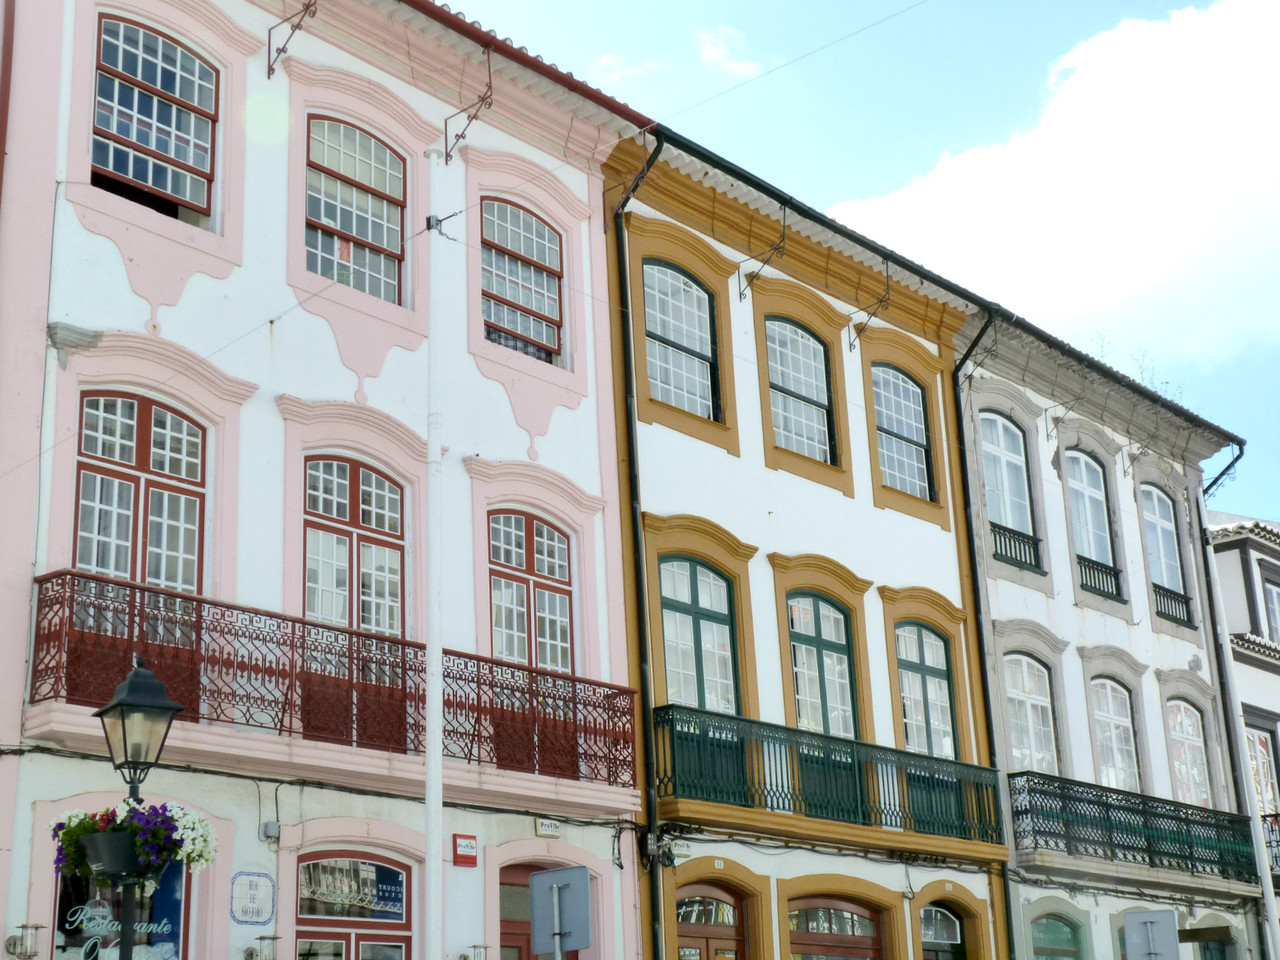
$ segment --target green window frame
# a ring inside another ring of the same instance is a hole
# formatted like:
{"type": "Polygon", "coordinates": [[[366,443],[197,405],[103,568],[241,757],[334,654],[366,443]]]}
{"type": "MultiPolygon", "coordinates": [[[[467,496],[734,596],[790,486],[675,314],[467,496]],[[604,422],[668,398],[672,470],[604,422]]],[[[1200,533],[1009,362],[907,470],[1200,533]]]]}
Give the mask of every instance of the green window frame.
{"type": "Polygon", "coordinates": [[[689,555],[669,555],[659,558],[659,579],[663,627],[663,644],[668,702],[726,715],[739,715],[741,703],[732,578],[718,569],[689,555]]]}
{"type": "Polygon", "coordinates": [[[1079,930],[1076,924],[1058,915],[1045,915],[1035,919],[1031,925],[1033,958],[1078,958],[1082,956],[1080,943],[1079,930]]]}
{"type": "Polygon", "coordinates": [[[850,616],[848,610],[823,594],[809,591],[793,591],[787,595],[787,612],[797,729],[850,739],[858,738],[856,666],[853,649],[850,616]],[[843,680],[843,702],[839,702],[843,680]],[[840,675],[842,657],[844,676],[840,675]]]}
{"type": "Polygon", "coordinates": [[[912,752],[945,759],[958,759],[954,694],[949,641],[947,637],[925,624],[915,621],[904,621],[895,625],[900,692],[905,749],[912,752]]]}
{"type": "Polygon", "coordinates": [[[929,395],[923,384],[904,370],[890,363],[874,362],[871,366],[879,458],[883,483],[892,488],[930,502],[938,502],[934,476],[931,435],[928,411],[929,395]]]}

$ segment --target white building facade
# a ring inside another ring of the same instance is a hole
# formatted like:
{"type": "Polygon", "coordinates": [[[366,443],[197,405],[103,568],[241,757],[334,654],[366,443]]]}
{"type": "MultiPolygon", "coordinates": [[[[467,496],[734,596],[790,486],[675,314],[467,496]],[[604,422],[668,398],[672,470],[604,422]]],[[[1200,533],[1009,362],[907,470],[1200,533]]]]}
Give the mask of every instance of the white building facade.
{"type": "Polygon", "coordinates": [[[272,0],[70,0],[8,5],[4,94],[8,120],[0,227],[4,374],[0,474],[12,513],[1,569],[4,673],[0,728],[0,910],[7,935],[36,925],[39,957],[111,956],[118,897],[56,876],[48,824],[67,809],[101,809],[124,796],[93,715],[140,654],[184,707],[143,796],[196,808],[216,826],[217,863],[193,878],[174,867],[142,907],[139,957],[239,957],[273,937],[281,958],[529,957],[528,874],[549,865],[590,868],[596,940],[582,958],[635,956],[639,921],[630,820],[639,808],[624,604],[600,151],[645,122],[615,102],[426,0],[330,0],[306,6],[272,0]]]}
{"type": "Polygon", "coordinates": [[[1224,695],[1203,550],[1201,462],[1238,439],[1013,317],[981,329],[972,322],[962,337],[973,347],[973,362],[963,369],[963,413],[992,713],[1000,767],[1006,771],[1011,862],[1010,926],[1018,957],[1121,957],[1126,914],[1149,910],[1174,910],[1184,959],[1257,956],[1261,890],[1250,826],[1228,743],[1234,716],[1224,695]]]}

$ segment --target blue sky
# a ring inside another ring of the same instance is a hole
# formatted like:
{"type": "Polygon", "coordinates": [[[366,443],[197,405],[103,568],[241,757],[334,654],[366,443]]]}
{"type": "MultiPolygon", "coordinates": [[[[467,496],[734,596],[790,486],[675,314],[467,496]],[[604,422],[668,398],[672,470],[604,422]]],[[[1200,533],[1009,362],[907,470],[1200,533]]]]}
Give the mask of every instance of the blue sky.
{"type": "MultiPolygon", "coordinates": [[[[1280,175],[1280,81],[1271,44],[1280,33],[1280,4],[1272,0],[1222,0],[1188,5],[1142,0],[986,0],[817,0],[801,3],[651,0],[641,5],[562,0],[554,8],[510,0],[468,0],[459,11],[853,227],[1021,315],[1248,440],[1245,458],[1209,502],[1212,509],[1280,520],[1280,175]]],[[[1212,477],[1228,460],[1222,454],[1206,466],[1212,477]]]]}

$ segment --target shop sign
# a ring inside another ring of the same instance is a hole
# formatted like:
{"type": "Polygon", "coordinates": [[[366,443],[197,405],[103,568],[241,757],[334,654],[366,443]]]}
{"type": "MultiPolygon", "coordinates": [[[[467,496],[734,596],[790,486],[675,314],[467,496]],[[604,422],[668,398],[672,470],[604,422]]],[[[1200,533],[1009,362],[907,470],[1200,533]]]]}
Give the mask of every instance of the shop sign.
{"type": "Polygon", "coordinates": [[[478,863],[478,844],[476,835],[469,835],[453,834],[454,845],[453,862],[454,866],[476,867],[478,863]]]}
{"type": "MultiPolygon", "coordinates": [[[[117,954],[121,928],[122,890],[98,887],[82,877],[61,877],[60,881],[53,934],[55,956],[72,960],[104,960],[117,954]]],[[[185,869],[180,863],[173,863],[163,873],[154,892],[146,895],[142,886],[138,887],[133,954],[134,960],[182,960],[185,869]]]]}

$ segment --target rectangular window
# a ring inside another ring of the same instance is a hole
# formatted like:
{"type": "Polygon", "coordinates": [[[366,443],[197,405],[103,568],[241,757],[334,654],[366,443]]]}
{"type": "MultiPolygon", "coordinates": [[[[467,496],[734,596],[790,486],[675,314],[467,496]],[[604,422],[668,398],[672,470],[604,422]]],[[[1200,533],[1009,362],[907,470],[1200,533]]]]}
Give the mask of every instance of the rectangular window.
{"type": "Polygon", "coordinates": [[[558,529],[528,514],[496,511],[489,515],[489,539],[493,657],[565,674],[573,673],[571,564],[569,538],[558,529]],[[528,632],[531,621],[535,630],[531,650],[528,632]]]}
{"type": "Polygon", "coordinates": [[[931,458],[923,389],[904,372],[888,364],[874,363],[871,368],[880,464],[883,482],[888,486],[924,500],[932,500],[931,458]]]}
{"type": "Polygon", "coordinates": [[[496,199],[483,199],[482,204],[481,301],[486,338],[549,363],[558,363],[562,350],[561,280],[562,276],[560,235],[546,223],[522,208],[496,199]]]}
{"type": "Polygon", "coordinates": [[[643,267],[648,378],[652,398],[707,419],[719,419],[716,384],[716,356],[711,294],[705,288],[676,267],[656,261],[645,261],[643,267]]]}
{"type": "Polygon", "coordinates": [[[1264,590],[1268,631],[1268,637],[1272,643],[1280,645],[1280,585],[1264,580],[1264,590]]]}

